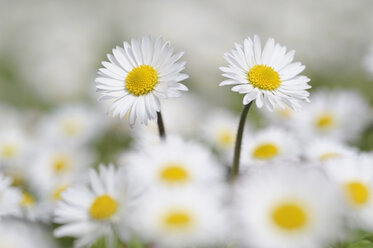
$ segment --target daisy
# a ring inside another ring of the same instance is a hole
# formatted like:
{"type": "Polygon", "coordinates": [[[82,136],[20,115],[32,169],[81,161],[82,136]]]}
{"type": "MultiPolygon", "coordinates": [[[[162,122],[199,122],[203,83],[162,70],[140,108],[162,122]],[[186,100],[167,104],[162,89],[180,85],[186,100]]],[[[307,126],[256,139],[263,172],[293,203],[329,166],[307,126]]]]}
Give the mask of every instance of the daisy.
{"type": "Polygon", "coordinates": [[[20,213],[20,208],[19,206],[22,200],[22,195],[19,189],[11,186],[12,182],[13,181],[9,178],[5,177],[0,173],[0,218],[10,216],[20,216],[21,212],[20,213]]]}
{"type": "Polygon", "coordinates": [[[126,167],[128,180],[132,180],[136,182],[138,186],[145,189],[150,188],[178,188],[193,185],[201,185],[210,186],[224,181],[224,172],[223,168],[214,158],[211,152],[203,146],[197,143],[185,141],[178,137],[174,136],[170,136],[166,143],[146,147],[142,151],[133,153],[128,159],[128,164],[126,167]]]}
{"type": "Polygon", "coordinates": [[[124,219],[131,202],[132,197],[125,182],[113,165],[106,166],[100,165],[98,173],[92,169],[90,171],[90,180],[88,185],[83,184],[73,186],[62,193],[62,200],[58,202],[54,215],[54,221],[62,225],[54,231],[55,237],[60,237],[69,236],[77,238],[74,244],[75,247],[83,247],[94,244],[94,242],[100,238],[104,237],[109,248],[114,247],[117,235],[119,230],[122,238],[128,239],[128,234],[126,225],[127,223],[124,219]]]}
{"type": "Polygon", "coordinates": [[[289,165],[276,164],[270,167],[261,167],[251,173],[241,183],[236,185],[235,206],[235,212],[241,237],[241,241],[245,247],[278,248],[306,248],[323,247],[331,242],[335,241],[341,236],[341,218],[343,213],[338,195],[331,184],[321,172],[313,167],[303,168],[299,164],[289,165]]]}
{"type": "Polygon", "coordinates": [[[295,137],[287,131],[277,128],[271,127],[259,131],[246,139],[244,142],[242,153],[243,163],[246,166],[271,162],[278,160],[291,159],[297,159],[300,154],[299,144],[295,137]]]}
{"type": "Polygon", "coordinates": [[[274,41],[274,39],[268,39],[262,52],[261,46],[261,42],[258,36],[254,36],[253,41],[249,37],[245,39],[243,45],[235,44],[235,48],[228,53],[223,54],[225,59],[230,65],[227,67],[219,67],[223,71],[222,75],[228,79],[219,84],[220,86],[229,85],[236,85],[231,90],[245,95],[243,101],[244,106],[255,100],[258,108],[266,106],[271,112],[276,105],[285,108],[286,105],[295,110],[300,108],[300,102],[304,101],[308,101],[309,94],[306,90],[312,87],[306,84],[311,80],[305,76],[298,76],[306,67],[299,62],[292,62],[294,57],[295,51],[286,52],[286,47],[282,46],[274,41]]]}
{"type": "Polygon", "coordinates": [[[373,222],[371,221],[373,217],[373,198],[372,194],[373,190],[373,170],[372,166],[373,160],[372,156],[361,155],[352,157],[337,159],[327,162],[323,167],[327,174],[339,187],[349,209],[349,217],[351,226],[356,229],[358,228],[373,231],[373,222]]]}
{"type": "Polygon", "coordinates": [[[317,163],[324,163],[327,161],[341,158],[348,157],[356,155],[357,151],[355,148],[349,146],[342,143],[341,142],[323,138],[315,139],[309,142],[303,149],[302,154],[307,161],[317,163]]]}
{"type": "Polygon", "coordinates": [[[108,58],[110,62],[102,62],[103,68],[99,69],[98,76],[96,79],[96,89],[101,94],[99,100],[112,100],[113,102],[109,110],[113,112],[113,117],[119,116],[122,119],[128,112],[130,125],[133,126],[137,118],[141,124],[147,124],[148,120],[157,120],[157,112],[161,111],[160,99],[171,97],[180,97],[180,91],[188,91],[187,87],[179,82],[187,78],[189,76],[180,72],[184,70],[186,62],[178,60],[182,57],[183,53],[172,54],[174,49],[171,45],[169,41],[166,42],[160,37],[153,42],[149,36],[145,36],[141,39],[132,39],[131,44],[124,42],[123,47],[116,47],[113,51],[113,55],[108,54],[108,58]]]}
{"type": "Polygon", "coordinates": [[[360,93],[349,90],[329,91],[323,90],[313,94],[311,98],[312,104],[309,104],[304,107],[303,111],[297,112],[292,122],[292,128],[305,140],[315,136],[335,139],[343,141],[354,141],[360,138],[362,132],[372,121],[370,105],[360,93]]]}
{"type": "Polygon", "coordinates": [[[276,106],[278,107],[274,107],[273,112],[269,111],[267,111],[269,110],[264,108],[260,109],[260,113],[268,123],[289,129],[293,129],[293,127],[292,123],[294,120],[298,112],[297,112],[286,106],[283,108],[276,106]]]}
{"type": "Polygon", "coordinates": [[[132,227],[137,235],[145,241],[155,243],[156,247],[163,247],[167,248],[178,247],[215,247],[221,245],[225,240],[228,228],[226,210],[223,206],[219,197],[214,193],[203,190],[198,190],[190,188],[186,188],[182,190],[172,191],[156,191],[149,194],[142,198],[139,202],[130,220],[132,227]]]}

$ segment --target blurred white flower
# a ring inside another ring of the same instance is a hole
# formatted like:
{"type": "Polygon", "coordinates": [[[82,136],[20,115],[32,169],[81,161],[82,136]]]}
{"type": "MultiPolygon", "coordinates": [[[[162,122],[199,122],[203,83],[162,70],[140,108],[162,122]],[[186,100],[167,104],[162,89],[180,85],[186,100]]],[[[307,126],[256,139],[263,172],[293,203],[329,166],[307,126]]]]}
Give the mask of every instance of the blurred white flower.
{"type": "Polygon", "coordinates": [[[0,219],[3,217],[16,216],[20,216],[21,212],[19,206],[22,199],[22,195],[20,190],[17,188],[11,186],[12,182],[13,181],[9,178],[5,177],[0,172],[0,219]]]}
{"type": "Polygon", "coordinates": [[[27,220],[34,222],[39,221],[46,223],[49,223],[51,215],[51,212],[47,205],[43,201],[33,194],[29,192],[23,190],[22,195],[22,199],[20,203],[21,213],[22,211],[22,217],[27,220]]]}
{"type": "Polygon", "coordinates": [[[120,237],[124,237],[129,238],[127,230],[127,223],[125,216],[131,203],[131,195],[125,182],[113,165],[106,166],[100,165],[98,173],[91,168],[89,186],[82,184],[75,185],[62,193],[62,199],[58,204],[55,213],[54,221],[63,225],[56,229],[54,233],[56,237],[60,237],[69,236],[77,238],[74,244],[75,247],[85,247],[91,245],[100,238],[104,237],[108,248],[113,248],[116,244],[116,234],[121,233],[120,237]]]}
{"type": "Polygon", "coordinates": [[[41,225],[28,222],[23,222],[15,220],[1,220],[0,225],[0,247],[5,248],[58,248],[59,246],[49,233],[49,230],[41,225]]]}
{"type": "Polygon", "coordinates": [[[39,125],[39,136],[52,143],[71,145],[81,145],[89,142],[100,136],[107,125],[105,115],[99,111],[96,110],[92,107],[77,104],[58,108],[44,118],[39,125]]]}
{"type": "Polygon", "coordinates": [[[180,188],[193,185],[208,186],[219,185],[224,179],[224,168],[215,159],[210,151],[205,147],[197,143],[189,141],[185,141],[178,137],[174,136],[169,136],[166,142],[163,142],[157,145],[149,146],[145,147],[141,150],[132,154],[128,159],[128,164],[126,167],[128,180],[135,181],[138,186],[145,189],[168,188],[180,188]]]}
{"type": "Polygon", "coordinates": [[[181,73],[185,67],[186,61],[177,61],[182,57],[183,52],[173,55],[173,48],[168,41],[164,43],[161,37],[157,38],[155,42],[148,36],[144,36],[141,40],[131,39],[131,45],[125,41],[122,47],[113,48],[113,54],[107,55],[110,62],[102,62],[103,68],[99,69],[99,75],[96,79],[96,88],[100,95],[99,100],[114,100],[109,110],[113,112],[113,117],[119,116],[122,119],[129,111],[129,122],[132,127],[135,122],[138,117],[141,124],[147,124],[148,120],[157,121],[157,114],[161,109],[160,99],[171,97],[178,97],[181,95],[180,91],[188,91],[187,87],[179,82],[187,78],[188,75],[181,73]]]}
{"type": "Polygon", "coordinates": [[[282,127],[288,129],[293,129],[292,125],[294,125],[292,123],[297,113],[298,113],[287,106],[286,105],[284,109],[280,107],[275,107],[272,112],[267,109],[263,108],[259,111],[261,115],[262,115],[267,123],[263,123],[265,124],[274,125],[282,127]]]}
{"type": "Polygon", "coordinates": [[[243,141],[242,156],[242,165],[247,167],[248,166],[276,161],[280,160],[289,159],[298,159],[300,152],[299,144],[296,138],[293,134],[288,131],[278,128],[273,127],[269,127],[247,136],[243,141]]]}
{"type": "Polygon", "coordinates": [[[315,163],[319,163],[323,164],[327,161],[342,158],[353,156],[357,154],[357,149],[335,140],[322,138],[318,139],[314,139],[308,142],[304,145],[302,149],[302,154],[307,161],[315,163]]]}
{"type": "Polygon", "coordinates": [[[305,140],[307,140],[311,137],[319,136],[328,138],[337,139],[343,141],[354,141],[360,137],[361,133],[368,124],[372,122],[371,111],[369,104],[362,95],[357,92],[349,90],[329,91],[322,90],[314,93],[311,97],[312,103],[305,105],[303,110],[296,113],[291,126],[297,131],[299,136],[305,140]]]}
{"type": "Polygon", "coordinates": [[[373,231],[373,198],[372,194],[373,190],[373,159],[371,156],[363,155],[353,157],[337,159],[326,162],[323,168],[327,173],[327,174],[337,185],[341,191],[342,194],[348,207],[348,211],[349,223],[352,228],[373,231]]]}
{"type": "Polygon", "coordinates": [[[286,165],[275,164],[270,167],[261,167],[252,171],[244,181],[236,185],[235,206],[235,213],[238,223],[237,229],[240,233],[243,246],[267,248],[275,247],[280,248],[306,248],[323,247],[331,242],[335,242],[342,234],[342,226],[343,208],[341,208],[341,201],[333,186],[321,172],[312,167],[303,167],[298,164],[286,165]]]}
{"type": "Polygon", "coordinates": [[[311,80],[305,76],[298,76],[306,67],[299,62],[292,62],[294,57],[295,51],[286,52],[286,47],[282,46],[274,41],[274,39],[268,39],[262,52],[261,46],[261,42],[258,36],[254,36],[253,42],[249,37],[245,39],[243,45],[235,44],[235,48],[229,53],[224,54],[225,60],[229,63],[229,67],[219,67],[223,71],[222,75],[228,79],[219,84],[220,86],[229,85],[235,85],[231,90],[245,95],[243,99],[243,104],[246,105],[255,99],[258,108],[265,106],[271,111],[277,106],[284,108],[286,105],[295,110],[301,107],[300,102],[304,101],[308,101],[309,94],[306,90],[312,87],[307,84],[311,80]]]}
{"type": "Polygon", "coordinates": [[[178,247],[182,248],[191,247],[214,247],[220,245],[225,241],[227,232],[229,228],[227,220],[227,212],[222,203],[221,194],[215,194],[213,187],[212,190],[191,188],[183,188],[182,190],[168,191],[155,191],[147,195],[140,200],[131,218],[131,225],[137,235],[147,242],[155,243],[156,247],[162,247],[169,248],[178,247]]]}

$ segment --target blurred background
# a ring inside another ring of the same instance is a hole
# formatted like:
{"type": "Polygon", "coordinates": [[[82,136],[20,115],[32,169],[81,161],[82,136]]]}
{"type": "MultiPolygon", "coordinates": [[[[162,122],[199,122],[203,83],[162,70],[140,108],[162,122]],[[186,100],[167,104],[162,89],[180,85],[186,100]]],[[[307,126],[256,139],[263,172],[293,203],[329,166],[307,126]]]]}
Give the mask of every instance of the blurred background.
{"type": "Polygon", "coordinates": [[[245,37],[257,34],[264,40],[272,36],[281,44],[297,51],[296,58],[307,66],[305,74],[312,79],[311,84],[316,88],[320,86],[353,88],[360,91],[373,101],[372,80],[364,69],[363,62],[373,41],[373,0],[330,0],[326,1],[270,0],[255,1],[247,0],[151,0],[109,0],[105,1],[91,0],[66,0],[62,1],[46,0],[0,0],[0,100],[15,106],[33,108],[45,108],[74,101],[95,101],[94,85],[93,81],[101,62],[115,45],[122,45],[123,41],[149,33],[154,37],[160,35],[171,40],[178,51],[186,51],[187,71],[191,76],[187,83],[193,92],[208,98],[211,103],[232,107],[241,105],[241,97],[233,98],[235,94],[217,86],[222,79],[218,67],[225,64],[222,57],[224,52],[230,50],[235,42],[241,43],[245,37]]]}

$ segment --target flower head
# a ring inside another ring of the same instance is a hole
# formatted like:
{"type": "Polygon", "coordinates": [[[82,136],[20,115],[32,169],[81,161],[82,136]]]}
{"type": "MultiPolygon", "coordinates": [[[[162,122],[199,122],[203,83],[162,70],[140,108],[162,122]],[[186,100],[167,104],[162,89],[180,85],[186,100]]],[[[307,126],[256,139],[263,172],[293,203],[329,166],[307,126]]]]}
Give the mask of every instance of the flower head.
{"type": "Polygon", "coordinates": [[[275,42],[274,39],[268,39],[263,50],[261,48],[261,43],[258,36],[254,36],[253,41],[249,38],[245,39],[243,45],[236,44],[234,49],[224,55],[225,60],[230,64],[226,67],[219,67],[223,71],[222,75],[228,79],[219,84],[220,86],[229,85],[235,85],[231,90],[245,95],[242,103],[246,105],[250,102],[256,99],[256,104],[259,109],[265,105],[271,112],[276,105],[285,108],[285,104],[295,110],[300,108],[299,102],[304,101],[308,101],[309,94],[306,90],[312,87],[306,84],[311,80],[305,76],[298,76],[306,67],[299,62],[292,62],[295,53],[294,51],[286,52],[286,48],[275,42]]]}
{"type": "Polygon", "coordinates": [[[181,72],[185,67],[185,61],[179,61],[184,52],[173,54],[174,49],[167,40],[165,43],[161,37],[157,38],[154,43],[149,36],[145,36],[141,39],[132,39],[131,44],[124,42],[123,47],[117,47],[113,50],[113,54],[108,54],[108,58],[110,62],[102,62],[104,68],[99,69],[96,85],[97,90],[101,95],[99,100],[111,99],[113,102],[109,110],[113,112],[114,117],[118,116],[122,119],[128,112],[130,125],[134,126],[137,117],[141,123],[147,124],[148,120],[157,120],[157,112],[161,110],[160,99],[164,98],[180,96],[180,91],[187,91],[187,87],[179,82],[189,77],[181,72]]]}

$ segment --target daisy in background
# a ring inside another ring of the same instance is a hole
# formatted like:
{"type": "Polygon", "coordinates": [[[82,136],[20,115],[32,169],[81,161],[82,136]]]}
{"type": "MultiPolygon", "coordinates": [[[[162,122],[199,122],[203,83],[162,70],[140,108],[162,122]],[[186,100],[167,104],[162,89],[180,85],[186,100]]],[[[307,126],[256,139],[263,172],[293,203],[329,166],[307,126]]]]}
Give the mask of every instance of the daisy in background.
{"type": "Polygon", "coordinates": [[[368,53],[368,54],[364,59],[363,64],[365,67],[368,73],[373,77],[373,45],[372,45],[368,53]]]}
{"type": "Polygon", "coordinates": [[[340,142],[324,138],[318,138],[320,139],[315,139],[308,142],[302,149],[302,156],[309,162],[322,164],[330,160],[349,157],[357,155],[357,149],[353,147],[347,145],[340,142]]]}
{"type": "MultiPolygon", "coordinates": [[[[217,150],[221,158],[226,162],[230,162],[233,158],[233,152],[236,139],[237,131],[238,116],[236,116],[228,110],[224,110],[220,109],[208,113],[205,117],[203,123],[200,128],[200,135],[206,142],[217,150]]],[[[248,124],[246,128],[248,130],[248,124]]]]}
{"type": "Polygon", "coordinates": [[[292,123],[292,128],[298,132],[298,135],[305,140],[316,136],[330,138],[345,141],[355,141],[360,137],[362,132],[373,120],[369,103],[366,100],[360,93],[349,90],[329,91],[316,91],[311,98],[312,104],[309,104],[304,107],[303,111],[297,113],[292,123]]]}
{"type": "Polygon", "coordinates": [[[286,105],[295,110],[301,107],[299,102],[308,101],[309,94],[306,90],[312,87],[306,84],[311,80],[305,76],[298,76],[306,67],[299,62],[292,62],[294,57],[295,51],[286,52],[286,47],[280,45],[273,39],[268,39],[263,49],[261,47],[261,42],[258,36],[254,36],[253,41],[249,37],[244,40],[243,45],[239,44],[235,44],[235,48],[228,53],[224,53],[224,58],[230,64],[226,67],[219,67],[223,71],[222,75],[228,79],[219,84],[220,86],[229,85],[235,85],[231,90],[245,95],[243,101],[244,106],[255,100],[258,108],[265,106],[272,111],[274,107],[278,106],[285,108],[286,105]]]}
{"type": "Polygon", "coordinates": [[[41,121],[39,130],[40,136],[44,138],[44,140],[48,140],[52,143],[66,143],[70,145],[79,145],[86,144],[98,137],[102,134],[107,124],[105,121],[104,115],[92,108],[84,105],[77,104],[58,108],[41,121]]]}
{"type": "Polygon", "coordinates": [[[188,91],[187,87],[179,82],[189,77],[181,72],[185,69],[185,61],[179,61],[184,52],[173,54],[174,48],[171,46],[169,41],[163,42],[162,36],[153,41],[149,36],[145,36],[140,39],[132,39],[130,44],[124,41],[123,48],[118,46],[113,50],[113,54],[107,54],[109,62],[102,62],[103,68],[99,69],[98,76],[96,79],[96,88],[100,95],[99,100],[112,100],[112,104],[109,110],[114,117],[118,116],[122,119],[128,112],[129,122],[132,127],[138,119],[141,124],[147,124],[148,120],[157,121],[157,113],[161,111],[160,99],[171,97],[179,97],[182,91],[188,91]]]}
{"type": "Polygon", "coordinates": [[[278,248],[304,248],[325,247],[343,237],[342,223],[343,211],[339,197],[334,187],[321,172],[313,167],[303,167],[298,164],[275,164],[269,167],[264,166],[258,168],[237,184],[235,190],[235,201],[234,212],[237,219],[237,227],[243,247],[278,248]]]}
{"type": "Polygon", "coordinates": [[[332,160],[327,162],[323,167],[330,179],[336,183],[344,197],[345,202],[348,207],[348,211],[349,223],[352,228],[365,230],[369,231],[373,231],[373,194],[372,196],[373,188],[373,156],[361,155],[351,157],[332,160]]]}
{"type": "Polygon", "coordinates": [[[22,196],[21,191],[17,188],[11,186],[12,182],[13,181],[9,178],[5,177],[0,172],[0,219],[4,217],[15,216],[19,216],[21,215],[20,204],[22,200],[22,196]]]}
{"type": "Polygon", "coordinates": [[[117,234],[125,242],[129,237],[126,218],[132,203],[133,196],[129,187],[118,172],[113,165],[106,166],[100,165],[98,172],[92,169],[89,174],[90,180],[88,184],[78,184],[73,186],[62,193],[62,200],[58,202],[57,206],[54,213],[54,222],[62,225],[54,231],[55,237],[63,237],[67,236],[77,238],[73,247],[84,247],[92,245],[100,238],[105,238],[107,247],[112,248],[116,246],[117,234]]]}
{"type": "Polygon", "coordinates": [[[176,191],[162,191],[157,190],[150,193],[141,198],[132,215],[130,220],[131,226],[134,230],[135,234],[147,242],[154,243],[156,247],[172,248],[177,247],[183,248],[190,247],[216,247],[225,244],[229,228],[227,218],[227,211],[223,205],[220,193],[216,194],[213,187],[209,191],[205,188],[199,189],[187,187],[176,191]]]}
{"type": "Polygon", "coordinates": [[[266,163],[280,160],[291,159],[295,160],[299,159],[300,151],[299,144],[297,140],[293,135],[293,134],[285,130],[273,127],[268,127],[270,128],[263,129],[253,134],[249,137],[247,137],[244,141],[242,152],[242,163],[245,167],[254,165],[266,163]]]}
{"type": "Polygon", "coordinates": [[[163,142],[157,145],[144,147],[141,151],[135,152],[127,159],[128,163],[125,167],[127,179],[136,182],[139,188],[145,189],[168,188],[181,188],[194,185],[213,187],[213,186],[221,183],[224,179],[224,168],[215,159],[212,153],[205,147],[195,142],[185,141],[179,137],[175,136],[170,136],[166,143],[163,142]]]}
{"type": "Polygon", "coordinates": [[[295,118],[295,117],[298,112],[295,111],[290,108],[291,107],[285,106],[285,108],[277,107],[274,108],[272,112],[267,109],[263,108],[259,110],[259,112],[270,125],[274,125],[282,127],[286,129],[292,129],[293,127],[292,121],[293,122],[295,118]]]}

